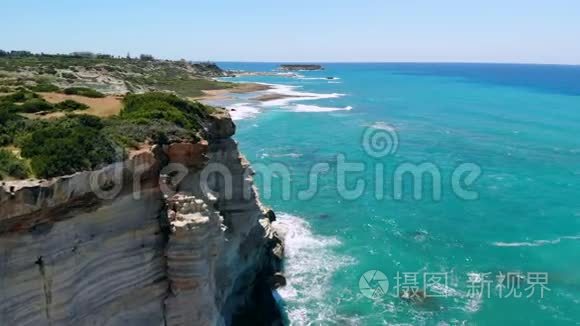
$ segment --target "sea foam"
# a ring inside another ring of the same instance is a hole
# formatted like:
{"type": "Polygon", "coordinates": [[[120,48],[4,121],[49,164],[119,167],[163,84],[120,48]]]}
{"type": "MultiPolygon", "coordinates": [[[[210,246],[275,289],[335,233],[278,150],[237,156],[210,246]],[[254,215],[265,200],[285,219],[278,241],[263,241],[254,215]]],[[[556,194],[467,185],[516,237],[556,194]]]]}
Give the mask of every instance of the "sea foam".
{"type": "Polygon", "coordinates": [[[293,106],[287,107],[287,108],[295,112],[325,112],[344,111],[348,111],[352,110],[352,106],[342,107],[324,107],[313,105],[306,105],[298,104],[293,106]]]}
{"type": "Polygon", "coordinates": [[[338,77],[327,78],[325,77],[311,77],[297,76],[298,79],[305,80],[326,80],[331,81],[340,80],[340,78],[338,77]]]}
{"type": "Polygon", "coordinates": [[[250,103],[238,103],[232,105],[228,107],[230,115],[234,121],[236,120],[240,120],[249,118],[254,117],[260,113],[262,111],[258,108],[253,106],[252,107],[250,103]]]}
{"type": "Polygon", "coordinates": [[[334,273],[340,269],[355,262],[353,258],[336,254],[332,249],[342,244],[337,238],[317,235],[312,233],[309,223],[303,219],[293,215],[283,213],[279,214],[275,224],[277,228],[282,230],[285,246],[285,268],[284,272],[288,281],[287,285],[279,290],[279,293],[288,305],[287,307],[288,315],[292,323],[298,325],[305,325],[315,317],[321,319],[331,318],[334,314],[333,307],[323,304],[323,300],[331,286],[330,282],[334,273]],[[305,311],[304,306],[317,307],[313,310],[305,311]]]}
{"type": "Polygon", "coordinates": [[[535,240],[527,242],[494,242],[493,245],[499,247],[537,247],[546,245],[557,244],[564,240],[580,240],[580,235],[576,235],[574,236],[567,236],[559,237],[553,240],[535,240]]]}
{"type": "Polygon", "coordinates": [[[345,95],[341,93],[321,93],[301,92],[296,90],[297,86],[286,85],[276,84],[264,84],[272,87],[272,89],[265,91],[265,94],[277,94],[288,97],[284,98],[265,101],[262,104],[262,106],[284,106],[288,105],[292,102],[300,101],[315,100],[335,98],[341,97],[345,95]]]}

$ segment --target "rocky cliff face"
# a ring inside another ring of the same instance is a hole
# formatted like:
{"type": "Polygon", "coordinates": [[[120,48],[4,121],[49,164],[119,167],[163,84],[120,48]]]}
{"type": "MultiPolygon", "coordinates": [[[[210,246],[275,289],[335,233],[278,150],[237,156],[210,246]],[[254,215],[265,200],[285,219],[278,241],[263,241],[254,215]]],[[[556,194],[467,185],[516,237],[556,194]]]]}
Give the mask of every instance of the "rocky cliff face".
{"type": "Polygon", "coordinates": [[[235,324],[272,325],[281,324],[281,316],[271,295],[280,266],[283,247],[270,223],[276,216],[261,206],[252,183],[251,169],[239,152],[232,136],[235,128],[228,116],[214,116],[207,126],[206,139],[196,143],[178,143],[141,150],[125,161],[96,171],[85,172],[48,181],[5,183],[0,189],[0,325],[224,325],[235,324]]]}

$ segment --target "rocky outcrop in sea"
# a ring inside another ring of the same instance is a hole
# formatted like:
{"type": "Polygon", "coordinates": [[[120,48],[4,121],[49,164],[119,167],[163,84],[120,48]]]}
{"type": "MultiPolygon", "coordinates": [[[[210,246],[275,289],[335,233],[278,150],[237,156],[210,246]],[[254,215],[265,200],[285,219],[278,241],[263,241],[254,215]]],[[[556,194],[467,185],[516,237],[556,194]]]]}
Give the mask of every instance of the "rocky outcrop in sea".
{"type": "Polygon", "coordinates": [[[320,70],[324,70],[323,66],[316,64],[283,64],[279,66],[282,71],[305,71],[320,70]]]}

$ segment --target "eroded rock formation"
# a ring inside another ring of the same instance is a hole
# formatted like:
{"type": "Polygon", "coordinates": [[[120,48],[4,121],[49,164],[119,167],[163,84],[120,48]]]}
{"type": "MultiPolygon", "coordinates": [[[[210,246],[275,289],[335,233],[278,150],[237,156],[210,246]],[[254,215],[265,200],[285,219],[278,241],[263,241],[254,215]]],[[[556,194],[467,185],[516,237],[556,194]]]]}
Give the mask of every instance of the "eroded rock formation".
{"type": "Polygon", "coordinates": [[[232,324],[275,325],[281,323],[281,317],[271,294],[272,287],[279,286],[283,279],[279,274],[283,247],[270,223],[276,216],[260,204],[252,183],[251,170],[232,137],[235,127],[227,115],[215,115],[207,126],[205,139],[197,143],[178,143],[145,149],[133,154],[128,160],[104,168],[46,181],[4,183],[0,189],[0,325],[228,325],[232,324]],[[208,173],[207,169],[226,170],[230,174],[208,173]]]}

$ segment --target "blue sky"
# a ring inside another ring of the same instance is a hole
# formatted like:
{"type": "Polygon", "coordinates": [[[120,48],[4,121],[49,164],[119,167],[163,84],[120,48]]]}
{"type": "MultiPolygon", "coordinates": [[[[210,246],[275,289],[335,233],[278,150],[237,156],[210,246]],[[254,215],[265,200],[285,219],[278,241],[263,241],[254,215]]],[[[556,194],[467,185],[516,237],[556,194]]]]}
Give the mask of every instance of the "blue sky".
{"type": "Polygon", "coordinates": [[[249,0],[239,1],[210,0],[206,1],[160,0],[123,1],[119,0],[80,1],[66,0],[3,0],[0,4],[0,48],[64,53],[83,50],[121,55],[147,53],[163,58],[224,61],[406,61],[562,63],[580,64],[580,0],[554,0],[548,1],[526,0],[473,0],[401,1],[377,0],[309,0],[275,1],[249,0]]]}

